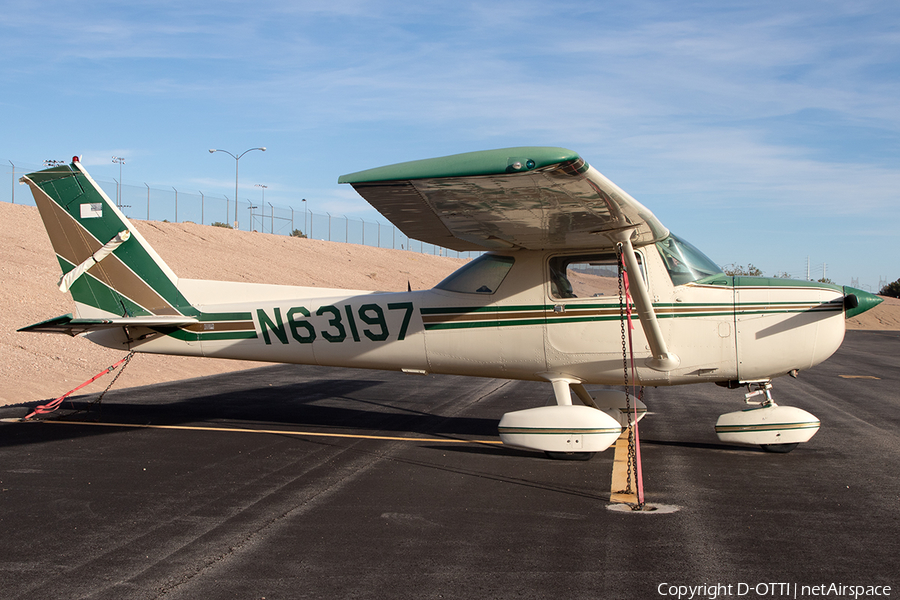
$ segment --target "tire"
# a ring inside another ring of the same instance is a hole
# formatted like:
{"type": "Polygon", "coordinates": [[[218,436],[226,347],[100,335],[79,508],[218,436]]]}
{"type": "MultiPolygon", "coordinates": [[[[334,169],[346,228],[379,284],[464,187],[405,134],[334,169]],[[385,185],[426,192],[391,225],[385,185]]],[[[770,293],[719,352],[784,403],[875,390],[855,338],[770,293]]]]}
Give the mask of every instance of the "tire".
{"type": "Polygon", "coordinates": [[[586,461],[591,459],[595,453],[591,452],[558,452],[546,451],[545,454],[551,459],[555,460],[578,461],[586,461]]]}
{"type": "Polygon", "coordinates": [[[772,453],[788,453],[795,449],[800,443],[787,443],[785,444],[761,444],[760,446],[764,451],[772,453]]]}

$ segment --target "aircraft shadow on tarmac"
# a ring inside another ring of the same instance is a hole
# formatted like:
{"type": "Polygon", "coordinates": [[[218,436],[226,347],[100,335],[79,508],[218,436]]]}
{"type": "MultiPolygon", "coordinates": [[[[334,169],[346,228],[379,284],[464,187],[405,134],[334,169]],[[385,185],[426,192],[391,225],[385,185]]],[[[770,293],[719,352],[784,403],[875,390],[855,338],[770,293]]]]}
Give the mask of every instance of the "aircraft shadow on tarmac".
{"type": "MultiPolygon", "coordinates": [[[[453,407],[453,398],[465,397],[466,387],[474,379],[449,376],[420,379],[394,373],[287,365],[279,365],[240,372],[141,387],[113,390],[98,404],[99,394],[80,396],[65,402],[59,411],[43,418],[50,420],[79,421],[132,425],[216,427],[337,433],[407,437],[497,439],[498,413],[486,418],[440,414],[439,410],[453,407]]],[[[14,435],[0,435],[0,447],[111,433],[115,428],[95,427],[29,428],[14,435]]],[[[762,452],[760,448],[705,442],[644,438],[642,444],[713,451],[762,452]]],[[[437,443],[432,446],[452,453],[534,456],[534,452],[491,444],[462,445],[437,443]]],[[[1,417],[23,417],[42,401],[0,408],[1,417]]]]}
{"type": "MultiPolygon", "coordinates": [[[[262,429],[283,428],[287,431],[340,432],[355,434],[419,437],[460,437],[497,438],[497,417],[484,418],[443,415],[436,411],[448,406],[448,400],[434,402],[435,398],[447,393],[457,381],[446,383],[435,380],[416,382],[413,389],[395,380],[403,382],[410,376],[343,370],[338,378],[331,369],[317,374],[291,364],[171,383],[112,391],[98,404],[98,394],[82,396],[65,402],[58,412],[49,415],[44,419],[161,426],[184,425],[262,429]],[[291,372],[298,372],[302,380],[291,379],[291,372]]],[[[91,427],[43,428],[38,436],[0,435],[0,447],[38,441],[109,433],[112,429],[91,427]]],[[[3,417],[22,417],[42,401],[0,409],[3,417]]]]}

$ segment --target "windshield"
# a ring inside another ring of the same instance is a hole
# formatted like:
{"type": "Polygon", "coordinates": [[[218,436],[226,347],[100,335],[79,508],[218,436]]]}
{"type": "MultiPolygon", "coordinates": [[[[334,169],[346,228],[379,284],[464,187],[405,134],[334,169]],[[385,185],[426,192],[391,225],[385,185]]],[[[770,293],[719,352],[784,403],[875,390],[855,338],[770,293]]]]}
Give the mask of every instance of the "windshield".
{"type": "Polygon", "coordinates": [[[490,254],[485,254],[455,272],[438,284],[435,288],[447,291],[463,293],[493,294],[507,275],[514,262],[512,257],[499,256],[490,254]]]}
{"type": "Polygon", "coordinates": [[[657,247],[673,282],[676,286],[681,285],[722,273],[721,268],[694,246],[671,233],[667,238],[657,243],[657,247]]]}

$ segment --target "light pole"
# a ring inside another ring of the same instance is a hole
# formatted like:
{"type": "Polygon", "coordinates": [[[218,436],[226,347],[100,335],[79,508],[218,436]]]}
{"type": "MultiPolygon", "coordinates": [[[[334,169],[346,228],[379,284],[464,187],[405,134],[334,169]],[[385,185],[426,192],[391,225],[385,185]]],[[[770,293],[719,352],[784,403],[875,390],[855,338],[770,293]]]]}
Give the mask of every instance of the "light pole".
{"type": "Polygon", "coordinates": [[[307,201],[304,197],[301,201],[303,206],[304,212],[303,229],[307,229],[307,231],[300,231],[308,237],[309,237],[309,232],[307,226],[307,201]]]}
{"type": "MultiPolygon", "coordinates": [[[[261,218],[264,218],[264,208],[265,202],[264,198],[265,190],[268,186],[264,184],[255,184],[254,187],[258,187],[261,188],[262,194],[262,199],[261,204],[263,207],[263,217],[261,218]]],[[[264,221],[261,220],[261,227],[264,233],[264,221]]]]}
{"type": "Polygon", "coordinates": [[[125,164],[125,159],[121,157],[113,156],[111,162],[119,164],[120,169],[120,173],[119,182],[117,182],[117,207],[121,207],[121,195],[122,169],[122,165],[125,164]]]}
{"type": "Polygon", "coordinates": [[[250,224],[249,228],[251,231],[255,231],[253,229],[254,215],[253,211],[258,207],[250,203],[248,207],[250,211],[250,224]]]}
{"type": "Polygon", "coordinates": [[[238,169],[239,159],[247,153],[253,150],[267,151],[265,147],[259,147],[255,148],[251,148],[236,156],[229,151],[218,149],[210,149],[209,153],[224,152],[234,158],[236,162],[235,173],[235,214],[234,229],[237,230],[239,225],[238,218],[238,169]]]}

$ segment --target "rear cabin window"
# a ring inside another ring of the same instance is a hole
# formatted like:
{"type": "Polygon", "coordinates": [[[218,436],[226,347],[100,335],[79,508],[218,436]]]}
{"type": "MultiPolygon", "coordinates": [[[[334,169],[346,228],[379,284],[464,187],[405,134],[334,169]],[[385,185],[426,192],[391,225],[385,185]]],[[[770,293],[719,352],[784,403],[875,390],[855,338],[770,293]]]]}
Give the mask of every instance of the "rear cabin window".
{"type": "Polygon", "coordinates": [[[455,272],[437,285],[436,289],[453,292],[475,294],[491,294],[495,293],[509,272],[514,262],[514,257],[485,254],[455,272]]]}
{"type": "MultiPolygon", "coordinates": [[[[550,291],[551,297],[556,299],[579,298],[618,297],[618,264],[615,254],[592,254],[588,255],[558,256],[552,257],[549,262],[550,291]]],[[[638,262],[642,265],[640,254],[637,254],[638,262]]]]}

